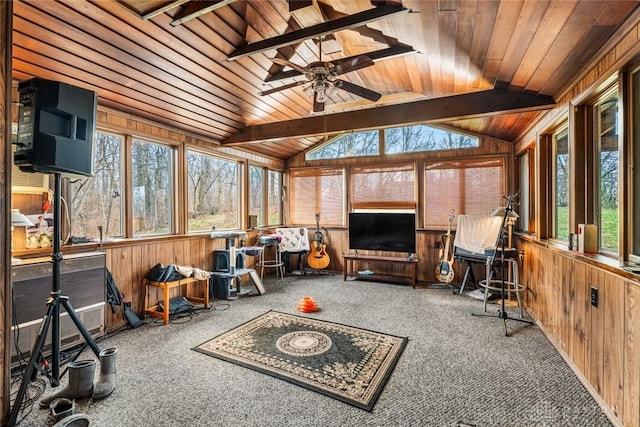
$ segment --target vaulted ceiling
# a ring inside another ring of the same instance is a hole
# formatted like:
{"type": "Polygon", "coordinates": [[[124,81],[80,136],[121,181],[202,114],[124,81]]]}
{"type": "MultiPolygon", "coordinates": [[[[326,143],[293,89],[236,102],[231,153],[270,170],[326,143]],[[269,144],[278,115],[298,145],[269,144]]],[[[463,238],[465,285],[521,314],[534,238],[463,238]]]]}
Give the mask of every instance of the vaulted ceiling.
{"type": "Polygon", "coordinates": [[[184,0],[14,0],[13,73],[16,80],[39,76],[96,90],[100,104],[226,145],[233,145],[275,158],[288,159],[324,140],[325,136],[345,131],[424,122],[438,123],[513,141],[543,109],[549,108],[612,34],[637,8],[639,1],[610,0],[413,0],[393,1],[359,0],[192,1],[184,0]],[[320,99],[316,84],[321,83],[323,94],[320,99]]]}

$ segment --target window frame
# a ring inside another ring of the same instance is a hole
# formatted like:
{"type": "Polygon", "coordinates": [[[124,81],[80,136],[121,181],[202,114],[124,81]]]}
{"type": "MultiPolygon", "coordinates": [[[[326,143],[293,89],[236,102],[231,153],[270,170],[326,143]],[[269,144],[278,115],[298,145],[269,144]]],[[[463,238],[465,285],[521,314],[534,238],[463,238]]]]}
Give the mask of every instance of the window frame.
{"type": "Polygon", "coordinates": [[[624,214],[621,203],[623,199],[621,195],[623,179],[622,170],[623,149],[624,145],[622,140],[623,118],[622,110],[623,110],[622,97],[620,93],[618,81],[617,81],[598,94],[590,105],[592,112],[592,142],[588,149],[592,150],[593,168],[594,171],[591,191],[593,192],[592,205],[589,209],[591,210],[594,224],[598,225],[598,252],[604,255],[616,257],[624,250],[621,246],[622,226],[624,219],[624,214]],[[617,170],[616,177],[617,189],[616,193],[617,201],[617,219],[616,236],[618,243],[618,247],[614,250],[603,247],[603,225],[601,195],[601,140],[599,132],[601,122],[598,108],[613,98],[617,98],[616,128],[617,128],[616,148],[617,154],[617,170]]]}
{"type": "MultiPolygon", "coordinates": [[[[120,197],[119,218],[119,232],[110,234],[108,225],[105,229],[105,224],[99,224],[102,228],[102,238],[122,238],[126,236],[126,229],[127,219],[126,217],[127,199],[125,191],[126,186],[126,174],[125,153],[127,149],[126,136],[117,132],[100,129],[95,129],[94,146],[92,151],[94,170],[94,175],[90,177],[79,177],[71,179],[67,188],[64,192],[68,192],[70,203],[69,210],[71,227],[69,232],[76,235],[90,238],[95,236],[90,236],[87,229],[85,234],[77,234],[77,230],[73,230],[74,218],[78,215],[73,207],[73,181],[86,180],[96,180],[96,174],[95,168],[98,163],[95,158],[96,154],[96,146],[101,134],[108,135],[119,139],[119,151],[118,155],[119,169],[119,185],[117,190],[118,194],[113,197],[120,197]]],[[[97,227],[92,232],[96,233],[95,237],[101,237],[97,227]]]]}
{"type": "MultiPolygon", "coordinates": [[[[236,200],[237,206],[235,218],[235,226],[231,227],[221,227],[213,223],[211,228],[215,227],[216,229],[227,230],[236,230],[242,228],[242,214],[244,203],[242,203],[242,196],[247,186],[243,185],[243,168],[245,163],[239,160],[225,156],[209,151],[199,149],[195,147],[185,147],[184,153],[185,173],[186,180],[185,185],[186,192],[185,199],[185,205],[189,206],[190,198],[188,176],[189,172],[188,167],[188,159],[190,153],[220,161],[228,162],[234,164],[236,168],[235,178],[236,182],[236,200]]],[[[206,229],[194,230],[190,230],[189,219],[187,216],[186,221],[186,234],[195,234],[210,231],[206,229]]],[[[188,207],[186,213],[188,217],[188,207]]],[[[245,209],[248,211],[248,207],[245,209]]]]}
{"type": "Polygon", "coordinates": [[[518,196],[517,200],[519,204],[519,218],[517,224],[517,230],[530,234],[535,234],[535,205],[536,201],[535,186],[535,147],[529,146],[516,155],[516,172],[517,192],[518,196]],[[522,166],[524,162],[526,167],[522,166]]]}
{"type": "Polygon", "coordinates": [[[460,131],[454,131],[445,127],[428,124],[422,123],[424,124],[418,124],[403,126],[397,126],[383,129],[383,135],[382,140],[384,141],[383,148],[383,155],[396,155],[416,153],[426,153],[442,151],[455,150],[476,149],[481,146],[481,137],[460,131]],[[392,152],[389,151],[388,138],[387,136],[388,132],[400,129],[409,128],[416,128],[418,127],[422,127],[434,130],[436,132],[443,132],[448,134],[452,134],[473,139],[477,144],[470,146],[442,147],[427,149],[421,149],[392,152]]]}
{"type": "Polygon", "coordinates": [[[127,145],[127,153],[130,153],[130,171],[127,185],[131,189],[127,193],[130,203],[131,214],[126,217],[131,220],[126,229],[131,231],[127,234],[133,238],[146,237],[154,237],[177,234],[177,209],[176,207],[178,198],[177,189],[177,153],[176,146],[160,141],[155,141],[149,138],[134,136],[130,136],[131,143],[127,145]],[[166,233],[161,232],[157,233],[137,233],[134,227],[135,223],[135,200],[134,193],[135,189],[134,180],[134,146],[138,142],[166,147],[169,151],[169,183],[170,189],[167,191],[170,197],[168,212],[169,216],[168,225],[169,229],[166,233]]]}
{"type": "Polygon", "coordinates": [[[383,210],[387,211],[390,210],[396,211],[415,212],[418,204],[418,182],[417,171],[418,165],[414,162],[401,162],[399,163],[391,163],[354,165],[349,168],[349,181],[348,192],[349,204],[353,212],[360,211],[383,210]],[[358,173],[353,171],[360,169],[368,169],[372,171],[378,170],[391,169],[397,170],[397,168],[404,168],[412,171],[413,183],[411,191],[413,195],[413,200],[380,200],[360,201],[355,201],[356,192],[354,178],[358,173]]]}
{"type": "MultiPolygon", "coordinates": [[[[450,213],[452,209],[451,205],[438,204],[437,215],[435,215],[443,221],[433,220],[430,215],[434,208],[429,209],[427,193],[432,190],[427,180],[426,174],[432,170],[450,170],[463,171],[471,167],[475,164],[486,162],[499,162],[499,167],[501,171],[500,181],[501,179],[500,199],[507,194],[507,182],[508,164],[506,155],[501,154],[493,156],[473,157],[460,159],[436,160],[425,161],[421,170],[423,186],[422,195],[423,210],[422,219],[425,228],[439,229],[448,227],[450,213]]],[[[454,216],[478,213],[476,212],[461,212],[461,209],[454,209],[454,216]]],[[[491,208],[491,212],[485,214],[490,214],[501,205],[499,203],[491,208]]],[[[467,186],[463,186],[458,190],[464,192],[467,186]]],[[[461,199],[465,199],[463,192],[461,199]]],[[[447,189],[448,193],[452,189],[447,189]]]]}
{"type": "Polygon", "coordinates": [[[346,224],[346,207],[347,187],[346,183],[347,175],[347,170],[343,167],[306,167],[302,168],[289,170],[289,184],[290,190],[288,204],[289,202],[289,221],[292,226],[315,225],[315,213],[321,212],[321,221],[327,226],[344,227],[346,224]],[[298,174],[305,177],[314,177],[315,181],[314,188],[314,205],[312,211],[302,219],[298,220],[299,214],[293,208],[294,201],[298,197],[297,192],[300,191],[297,187],[296,179],[298,174]],[[338,195],[340,200],[339,214],[334,213],[328,215],[321,202],[320,194],[319,190],[322,183],[321,176],[339,176],[339,181],[341,194],[338,195]],[[327,217],[332,218],[340,218],[336,221],[327,220],[327,217]]]}
{"type": "Polygon", "coordinates": [[[570,135],[571,135],[568,117],[560,123],[560,124],[549,131],[549,137],[550,161],[548,166],[550,174],[549,186],[550,194],[550,201],[552,205],[552,210],[548,212],[550,229],[548,231],[548,237],[553,240],[564,243],[568,243],[571,232],[571,212],[573,208],[571,191],[573,187],[571,177],[572,161],[573,153],[570,135]],[[558,181],[557,170],[557,145],[558,135],[565,132],[567,141],[566,166],[567,204],[567,236],[565,240],[557,235],[559,226],[558,222],[559,218],[557,202],[557,185],[558,181]]]}

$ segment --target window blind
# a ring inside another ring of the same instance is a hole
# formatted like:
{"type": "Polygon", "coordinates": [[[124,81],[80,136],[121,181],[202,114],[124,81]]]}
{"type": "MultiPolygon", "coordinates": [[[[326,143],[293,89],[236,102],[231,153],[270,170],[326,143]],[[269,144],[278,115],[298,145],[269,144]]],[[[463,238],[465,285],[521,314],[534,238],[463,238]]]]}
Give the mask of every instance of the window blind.
{"type": "Polygon", "coordinates": [[[415,209],[416,205],[415,176],[415,167],[413,163],[395,165],[379,166],[360,166],[352,168],[351,175],[352,190],[351,195],[353,209],[415,209]]]}
{"type": "Polygon", "coordinates": [[[315,224],[315,214],[320,212],[320,223],[324,226],[344,226],[344,172],[342,168],[311,168],[313,169],[295,170],[290,171],[290,223],[295,224],[315,224]]]}
{"type": "Polygon", "coordinates": [[[425,202],[424,217],[425,227],[447,227],[449,219],[449,214],[452,208],[456,216],[473,214],[489,215],[497,208],[504,205],[505,185],[505,177],[504,162],[502,158],[494,159],[478,159],[430,163],[425,165],[425,173],[424,198],[425,202]]]}

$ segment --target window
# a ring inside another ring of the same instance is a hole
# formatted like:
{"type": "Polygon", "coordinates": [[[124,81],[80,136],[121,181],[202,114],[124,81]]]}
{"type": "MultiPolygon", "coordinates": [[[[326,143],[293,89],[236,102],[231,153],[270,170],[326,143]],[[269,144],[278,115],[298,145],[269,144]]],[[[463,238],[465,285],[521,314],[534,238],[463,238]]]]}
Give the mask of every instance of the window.
{"type": "Polygon", "coordinates": [[[253,215],[257,216],[257,225],[261,226],[265,225],[263,210],[263,185],[264,181],[263,176],[263,167],[251,166],[249,168],[249,215],[253,215]]]}
{"type": "Polygon", "coordinates": [[[267,220],[267,225],[278,225],[282,224],[282,173],[278,171],[268,170],[268,190],[267,209],[268,213],[267,220]]]}
{"type": "Polygon", "coordinates": [[[172,169],[172,149],[167,146],[139,140],[134,140],[132,150],[133,200],[133,227],[134,235],[167,234],[173,232],[172,223],[173,188],[172,169]]]}
{"type": "Polygon", "coordinates": [[[249,214],[258,216],[257,226],[274,225],[278,225],[282,224],[282,174],[281,172],[257,166],[250,166],[249,181],[249,214]],[[268,196],[264,198],[265,193],[268,196]]]}
{"type": "Polygon", "coordinates": [[[76,236],[99,238],[98,227],[102,227],[103,237],[120,237],[124,236],[123,227],[123,211],[122,166],[123,136],[102,132],[97,132],[94,142],[94,177],[75,178],[70,180],[71,210],[71,235],[76,236]]]}
{"type": "Polygon", "coordinates": [[[374,209],[409,209],[414,210],[416,206],[415,187],[415,168],[413,163],[384,166],[367,166],[353,167],[351,171],[351,197],[353,210],[374,209]]]}
{"type": "Polygon", "coordinates": [[[385,129],[385,153],[389,154],[396,153],[401,153],[461,148],[479,147],[479,139],[471,136],[445,130],[436,127],[424,125],[409,126],[385,129]]]}
{"type": "Polygon", "coordinates": [[[531,180],[530,175],[533,168],[532,162],[533,157],[528,150],[518,157],[519,167],[519,187],[517,200],[520,204],[515,209],[519,215],[520,230],[531,232],[530,225],[530,216],[532,198],[531,189],[531,180]]]}
{"type": "Polygon", "coordinates": [[[553,179],[552,183],[553,187],[553,197],[554,203],[552,215],[553,217],[553,231],[551,237],[568,242],[569,232],[569,205],[570,195],[569,170],[568,129],[566,125],[552,134],[553,169],[553,179]]]}
{"type": "Polygon", "coordinates": [[[379,131],[373,129],[372,131],[354,132],[340,135],[330,140],[326,143],[319,147],[306,153],[306,160],[335,159],[347,157],[370,156],[379,154],[379,131]]]}
{"type": "Polygon", "coordinates": [[[201,231],[210,230],[214,227],[218,229],[239,229],[239,163],[192,151],[187,151],[188,199],[188,231],[201,231]]]}
{"type": "Polygon", "coordinates": [[[503,197],[506,192],[504,162],[503,158],[467,160],[430,163],[425,165],[424,201],[425,199],[424,214],[425,227],[444,227],[448,225],[450,211],[453,209],[455,215],[490,215],[497,208],[504,205],[503,197]]]}
{"type": "MultiPolygon", "coordinates": [[[[479,147],[479,138],[427,125],[414,125],[384,129],[385,154],[407,153],[425,151],[479,147]]],[[[337,136],[318,148],[310,151],[306,154],[306,160],[335,159],[349,157],[380,155],[380,130],[367,131],[353,132],[337,136]]]]}
{"type": "Polygon", "coordinates": [[[633,71],[631,75],[631,98],[630,119],[631,127],[631,154],[632,174],[630,178],[632,181],[627,192],[631,199],[629,202],[631,206],[631,244],[629,260],[636,263],[640,263],[640,160],[640,68],[633,71]]]}
{"type": "Polygon", "coordinates": [[[316,212],[321,214],[321,223],[326,226],[344,226],[344,169],[324,168],[314,168],[312,169],[291,170],[290,175],[290,223],[295,224],[314,224],[316,212]]]}
{"type": "Polygon", "coordinates": [[[619,155],[618,132],[619,128],[618,117],[618,96],[616,87],[594,106],[594,115],[596,166],[596,200],[595,219],[600,235],[600,248],[605,251],[615,253],[619,252],[618,226],[619,222],[618,196],[619,192],[619,155]]]}

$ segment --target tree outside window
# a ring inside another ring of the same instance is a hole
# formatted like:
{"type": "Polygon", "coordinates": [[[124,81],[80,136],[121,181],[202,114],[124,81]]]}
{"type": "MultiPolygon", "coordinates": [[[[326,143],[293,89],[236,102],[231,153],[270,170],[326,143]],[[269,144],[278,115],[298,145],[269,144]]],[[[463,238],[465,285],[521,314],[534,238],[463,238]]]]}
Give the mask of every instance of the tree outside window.
{"type": "Polygon", "coordinates": [[[554,237],[559,240],[568,241],[569,231],[569,198],[570,194],[569,175],[568,127],[553,133],[552,143],[552,147],[554,155],[554,209],[553,213],[554,223],[554,237]]]}
{"type": "Polygon", "coordinates": [[[187,155],[188,199],[188,231],[201,231],[210,230],[214,227],[218,229],[239,229],[239,166],[237,162],[219,158],[195,152],[189,151],[187,155]]]}
{"type": "Polygon", "coordinates": [[[94,176],[71,179],[70,184],[71,204],[71,235],[79,237],[99,238],[98,226],[102,227],[103,237],[123,237],[123,220],[122,159],[123,140],[121,136],[97,131],[94,141],[94,176]]]}
{"type": "Polygon", "coordinates": [[[332,139],[318,148],[308,152],[306,155],[306,160],[335,159],[349,157],[371,156],[379,154],[379,131],[373,129],[372,131],[354,132],[340,135],[332,139]]]}
{"type": "Polygon", "coordinates": [[[262,212],[263,200],[263,174],[264,168],[255,166],[249,166],[249,215],[257,215],[257,225],[261,226],[265,225],[264,217],[262,212]]]}
{"type": "Polygon", "coordinates": [[[278,171],[268,170],[268,201],[267,205],[268,211],[268,218],[267,225],[277,225],[282,224],[282,173],[278,171]]]}
{"type": "Polygon", "coordinates": [[[600,247],[606,251],[618,253],[619,249],[618,229],[619,213],[618,207],[619,173],[618,128],[618,99],[617,92],[615,91],[595,106],[596,112],[595,116],[597,164],[598,188],[597,186],[598,202],[596,206],[596,218],[599,226],[600,236],[600,247]]]}
{"type": "Polygon", "coordinates": [[[426,151],[475,147],[479,147],[479,138],[471,136],[449,131],[426,125],[409,126],[385,129],[385,150],[386,154],[426,151]]]}
{"type": "Polygon", "coordinates": [[[171,155],[172,151],[170,147],[154,143],[134,140],[132,150],[133,200],[133,229],[135,235],[167,234],[172,232],[172,202],[173,198],[172,189],[172,168],[171,155]]]}

